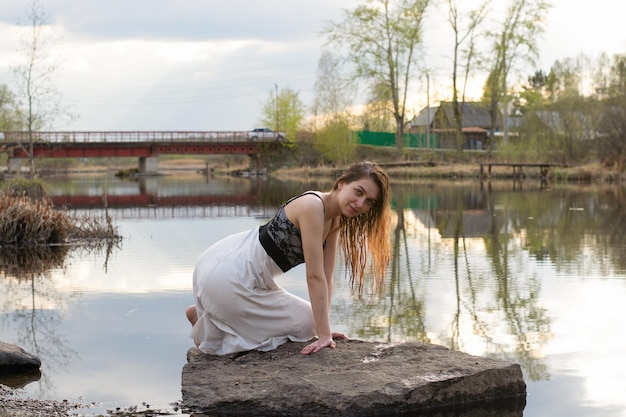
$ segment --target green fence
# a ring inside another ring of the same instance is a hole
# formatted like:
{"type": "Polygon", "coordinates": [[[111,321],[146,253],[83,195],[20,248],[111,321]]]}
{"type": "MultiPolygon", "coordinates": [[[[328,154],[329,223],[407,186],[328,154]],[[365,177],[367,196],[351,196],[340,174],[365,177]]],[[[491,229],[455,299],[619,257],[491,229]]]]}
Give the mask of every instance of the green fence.
{"type": "MultiPolygon", "coordinates": [[[[404,197],[401,203],[404,210],[428,211],[440,209],[441,203],[439,196],[429,195],[425,196],[421,195],[419,196],[404,197]]],[[[398,202],[396,201],[396,197],[392,197],[391,202],[392,209],[395,210],[398,208],[398,202]]]]}
{"type": "MultiPolygon", "coordinates": [[[[394,133],[382,132],[360,131],[362,132],[357,132],[357,140],[359,144],[382,146],[396,146],[394,133]]],[[[426,134],[417,134],[405,133],[403,139],[403,147],[414,148],[425,148],[438,149],[440,146],[439,135],[431,133],[429,136],[430,144],[428,144],[428,139],[426,134]]]]}

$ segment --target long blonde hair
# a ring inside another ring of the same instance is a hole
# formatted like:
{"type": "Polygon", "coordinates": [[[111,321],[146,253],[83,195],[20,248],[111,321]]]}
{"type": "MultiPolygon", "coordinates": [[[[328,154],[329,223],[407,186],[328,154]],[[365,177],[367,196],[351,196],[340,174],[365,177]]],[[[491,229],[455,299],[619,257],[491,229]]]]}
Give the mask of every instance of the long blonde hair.
{"type": "Polygon", "coordinates": [[[364,288],[365,272],[369,261],[369,270],[371,274],[370,288],[373,294],[380,294],[383,290],[387,267],[391,258],[390,227],[391,219],[390,196],[391,191],[388,176],[378,164],[368,161],[364,161],[355,164],[350,167],[338,178],[334,185],[333,190],[338,189],[340,182],[349,183],[369,177],[378,185],[380,194],[376,202],[368,212],[355,217],[341,216],[339,226],[340,245],[346,266],[346,273],[349,274],[352,293],[356,293],[362,298],[364,288]],[[367,257],[371,252],[371,260],[367,257]]]}

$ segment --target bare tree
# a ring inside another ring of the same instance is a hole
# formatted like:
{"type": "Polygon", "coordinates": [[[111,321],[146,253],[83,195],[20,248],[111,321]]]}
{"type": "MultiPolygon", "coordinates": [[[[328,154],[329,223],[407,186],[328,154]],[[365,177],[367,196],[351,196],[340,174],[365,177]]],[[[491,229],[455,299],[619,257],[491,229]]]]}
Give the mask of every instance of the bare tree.
{"type": "Polygon", "coordinates": [[[486,17],[491,0],[484,0],[479,6],[468,13],[459,11],[456,0],[448,0],[448,19],[454,34],[453,62],[452,67],[452,80],[453,88],[452,102],[455,126],[457,151],[462,151],[464,140],[462,129],[462,115],[461,106],[465,101],[465,94],[468,81],[471,70],[475,62],[476,52],[476,43],[475,43],[480,25],[486,17]],[[462,88],[459,88],[459,70],[463,70],[462,88]],[[460,63],[464,55],[464,64],[460,63]]]}
{"type": "Polygon", "coordinates": [[[382,132],[395,132],[396,121],[393,116],[393,106],[391,94],[385,83],[381,83],[370,86],[366,103],[360,116],[360,124],[363,130],[382,132]]]}
{"type": "Polygon", "coordinates": [[[506,115],[508,100],[508,79],[515,65],[522,61],[526,63],[533,63],[538,55],[537,44],[539,36],[543,33],[547,13],[551,6],[547,0],[511,0],[499,30],[489,33],[492,40],[491,57],[489,61],[490,69],[484,91],[484,100],[488,105],[490,116],[490,131],[488,145],[490,155],[493,148],[497,123],[500,113],[503,109],[506,115]]]}
{"type": "Polygon", "coordinates": [[[327,38],[327,43],[348,48],[347,59],[354,64],[356,77],[373,85],[385,85],[391,98],[393,115],[396,123],[396,143],[399,153],[402,153],[404,130],[407,124],[406,105],[410,82],[418,65],[419,48],[422,43],[422,23],[429,0],[366,0],[364,5],[361,5],[350,11],[344,10],[344,21],[329,24],[323,32],[327,38]]]}
{"type": "Polygon", "coordinates": [[[315,96],[313,106],[313,113],[316,118],[325,119],[340,114],[350,113],[353,104],[355,87],[351,79],[343,74],[344,72],[340,58],[330,51],[326,50],[321,53],[318,63],[317,76],[315,86],[315,96]]]}
{"type": "Polygon", "coordinates": [[[345,163],[356,155],[356,139],[351,127],[353,118],[352,109],[355,88],[351,79],[343,75],[341,60],[330,51],[324,51],[319,59],[313,109],[315,128],[315,146],[327,160],[345,163]]]}
{"type": "Polygon", "coordinates": [[[17,96],[23,119],[21,123],[26,134],[26,140],[21,143],[23,150],[29,155],[30,171],[31,178],[35,176],[35,167],[33,149],[37,131],[50,127],[59,119],[71,120],[75,117],[68,108],[62,105],[62,96],[54,83],[56,73],[59,67],[52,56],[55,46],[55,40],[50,31],[49,17],[38,0],[29,0],[25,23],[18,22],[24,29],[24,33],[20,41],[20,47],[18,51],[21,56],[21,62],[12,68],[17,88],[17,96]]]}

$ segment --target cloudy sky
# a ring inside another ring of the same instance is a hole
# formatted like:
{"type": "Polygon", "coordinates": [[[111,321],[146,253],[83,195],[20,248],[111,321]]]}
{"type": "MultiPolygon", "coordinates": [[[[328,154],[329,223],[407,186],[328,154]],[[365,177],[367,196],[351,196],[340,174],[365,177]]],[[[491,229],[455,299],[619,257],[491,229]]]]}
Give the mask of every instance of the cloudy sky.
{"type": "MultiPolygon", "coordinates": [[[[53,34],[59,40],[55,49],[62,63],[55,75],[57,89],[63,94],[64,102],[80,117],[69,125],[54,126],[59,130],[204,130],[212,131],[247,130],[258,125],[262,106],[276,87],[296,90],[304,104],[311,105],[318,61],[324,39],[318,35],[326,22],[340,20],[343,9],[352,9],[360,0],[233,0],[225,1],[203,0],[39,0],[53,25],[53,34]]],[[[596,57],[600,52],[626,53],[626,35],[622,29],[626,4],[612,0],[553,0],[547,30],[540,44],[541,66],[546,71],[556,59],[573,57],[582,52],[596,57]]],[[[0,84],[15,85],[10,68],[18,62],[20,28],[17,23],[26,21],[27,0],[2,0],[0,13],[0,84]]],[[[426,24],[425,39],[427,47],[425,60],[435,73],[434,77],[447,78],[446,39],[451,35],[442,13],[432,9],[426,24]]],[[[411,98],[416,112],[426,104],[426,89],[418,86],[411,98]]],[[[446,88],[434,81],[430,98],[449,99],[446,88]]]]}

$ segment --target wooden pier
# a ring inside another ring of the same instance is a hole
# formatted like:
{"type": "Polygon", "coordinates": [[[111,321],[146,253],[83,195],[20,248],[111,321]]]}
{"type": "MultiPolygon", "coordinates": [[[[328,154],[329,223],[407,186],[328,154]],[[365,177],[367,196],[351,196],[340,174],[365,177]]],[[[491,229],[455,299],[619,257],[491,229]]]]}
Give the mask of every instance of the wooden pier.
{"type": "Polygon", "coordinates": [[[548,163],[501,163],[487,162],[485,163],[480,163],[480,178],[483,178],[485,175],[485,166],[487,169],[487,178],[490,178],[492,173],[492,167],[508,167],[513,169],[513,178],[524,178],[525,176],[522,168],[539,168],[540,170],[541,178],[546,178],[550,168],[553,167],[563,166],[562,164],[548,163]]]}

